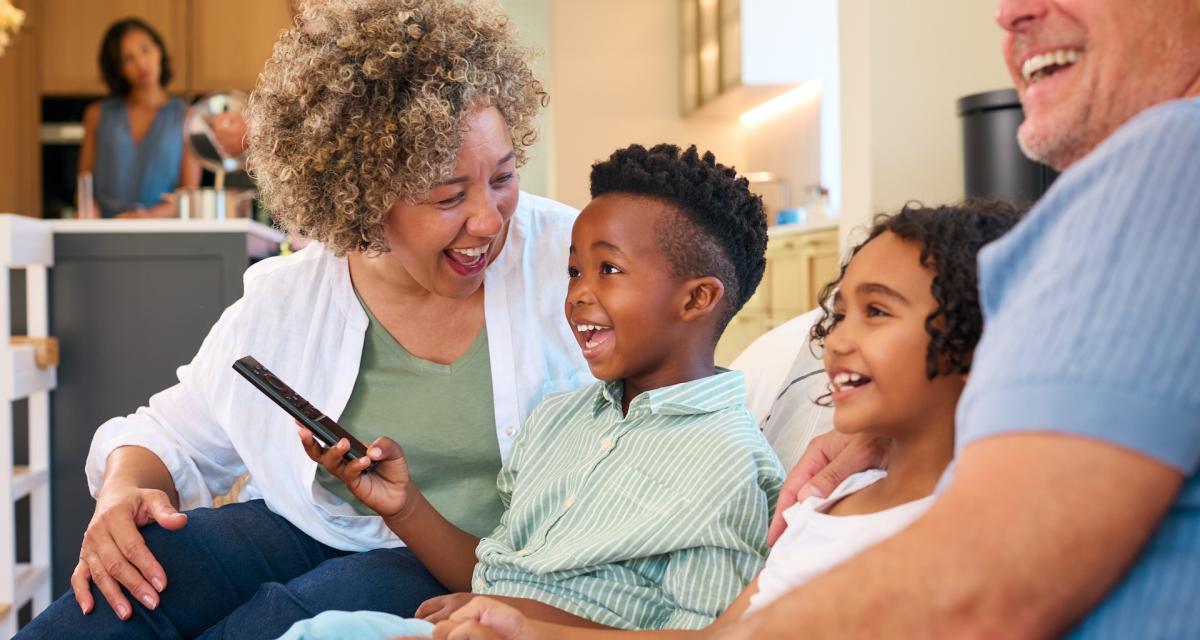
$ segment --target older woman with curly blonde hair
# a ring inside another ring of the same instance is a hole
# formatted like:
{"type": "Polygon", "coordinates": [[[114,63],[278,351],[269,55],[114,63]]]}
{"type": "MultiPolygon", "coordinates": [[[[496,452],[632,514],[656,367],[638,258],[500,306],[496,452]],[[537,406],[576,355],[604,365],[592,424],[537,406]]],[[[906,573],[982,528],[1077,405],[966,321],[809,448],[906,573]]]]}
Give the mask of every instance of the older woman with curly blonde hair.
{"type": "Polygon", "coordinates": [[[411,616],[421,601],[468,585],[442,584],[405,545],[437,547],[438,540],[401,540],[335,476],[347,444],[322,449],[281,410],[229,369],[234,360],[250,354],[371,447],[370,457],[401,454],[379,447],[382,435],[401,443],[420,496],[466,536],[482,536],[497,526],[502,508],[494,481],[522,422],[545,394],[580,386],[592,379],[561,312],[573,209],[519,191],[517,172],[536,133],[532,120],[547,98],[505,16],[490,6],[456,0],[345,0],[314,4],[282,35],[251,99],[249,153],[266,202],[283,228],[316,241],[296,254],[263,261],[245,272],[245,296],[225,311],[191,363],[179,369],[179,384],[153,396],[145,409],[104,423],[93,438],[86,471],[98,508],[85,536],[71,589],[23,631],[21,637],[275,637],[296,621],[330,609],[369,609],[411,616]],[[204,509],[247,475],[239,504],[204,509]]]}

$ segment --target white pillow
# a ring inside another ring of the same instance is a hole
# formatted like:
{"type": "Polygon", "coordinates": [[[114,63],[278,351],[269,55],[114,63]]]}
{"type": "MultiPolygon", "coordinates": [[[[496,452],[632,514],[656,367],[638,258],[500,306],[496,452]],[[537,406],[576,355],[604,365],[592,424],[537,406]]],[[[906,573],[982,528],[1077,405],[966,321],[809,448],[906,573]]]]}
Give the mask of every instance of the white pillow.
{"type": "Polygon", "coordinates": [[[790,470],[813,438],[833,429],[833,408],[818,406],[814,401],[827,392],[827,378],[822,360],[812,353],[809,337],[810,330],[822,313],[819,308],[800,315],[759,337],[732,363],[731,368],[742,370],[746,378],[747,390],[747,406],[754,415],[785,468],[790,470]]]}

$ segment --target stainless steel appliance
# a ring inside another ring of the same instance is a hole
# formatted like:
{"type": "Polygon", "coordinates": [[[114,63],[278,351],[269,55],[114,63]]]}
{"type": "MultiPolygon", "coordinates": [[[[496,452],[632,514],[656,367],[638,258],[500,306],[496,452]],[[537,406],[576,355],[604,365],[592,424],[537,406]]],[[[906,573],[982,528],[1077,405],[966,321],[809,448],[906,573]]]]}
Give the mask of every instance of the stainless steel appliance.
{"type": "Polygon", "coordinates": [[[82,120],[84,108],[97,97],[57,97],[43,99],[42,110],[43,117],[39,135],[42,154],[42,193],[43,215],[47,218],[74,217],[79,154],[83,136],[82,120]]]}

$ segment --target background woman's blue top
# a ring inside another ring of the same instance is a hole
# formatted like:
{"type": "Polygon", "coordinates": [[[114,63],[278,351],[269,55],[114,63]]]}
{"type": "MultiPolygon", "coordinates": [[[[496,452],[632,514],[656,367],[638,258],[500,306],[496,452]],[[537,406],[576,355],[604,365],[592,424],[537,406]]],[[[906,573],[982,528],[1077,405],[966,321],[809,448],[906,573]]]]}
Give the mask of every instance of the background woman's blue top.
{"type": "Polygon", "coordinates": [[[124,211],[156,205],[163,200],[163,194],[174,191],[178,185],[182,156],[183,121],[187,106],[181,98],[170,98],[159,110],[148,131],[138,143],[133,142],[125,99],[118,97],[108,97],[101,102],[101,113],[97,133],[97,151],[94,172],[94,196],[103,218],[110,218],[124,211]]]}

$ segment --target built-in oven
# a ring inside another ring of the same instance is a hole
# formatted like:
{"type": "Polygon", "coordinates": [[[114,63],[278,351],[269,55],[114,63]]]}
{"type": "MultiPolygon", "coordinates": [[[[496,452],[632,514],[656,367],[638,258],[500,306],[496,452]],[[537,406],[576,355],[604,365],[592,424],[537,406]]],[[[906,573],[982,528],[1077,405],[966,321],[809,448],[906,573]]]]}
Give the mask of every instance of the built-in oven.
{"type": "Polygon", "coordinates": [[[83,137],[83,113],[88,104],[96,100],[96,96],[74,97],[43,97],[42,111],[43,117],[40,132],[42,159],[42,193],[43,215],[47,218],[75,218],[75,197],[80,149],[83,137]]]}

